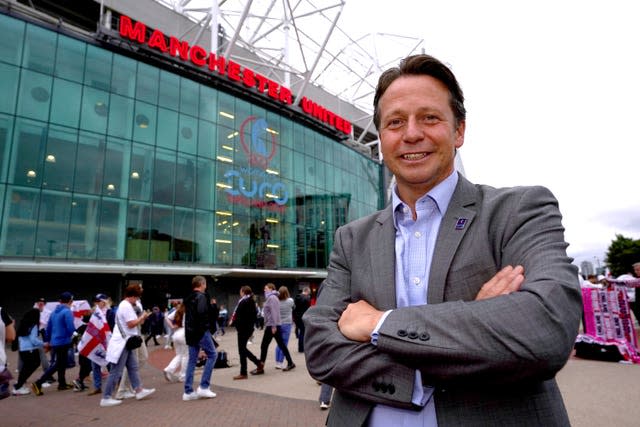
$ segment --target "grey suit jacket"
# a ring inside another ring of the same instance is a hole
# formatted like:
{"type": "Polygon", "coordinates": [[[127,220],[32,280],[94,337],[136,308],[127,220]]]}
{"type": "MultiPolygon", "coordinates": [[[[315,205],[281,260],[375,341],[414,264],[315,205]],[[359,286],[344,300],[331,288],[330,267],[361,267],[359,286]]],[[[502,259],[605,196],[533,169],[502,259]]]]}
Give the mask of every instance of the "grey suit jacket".
{"type": "Polygon", "coordinates": [[[316,304],[305,313],[305,350],[308,369],[313,377],[336,388],[328,421],[331,426],[359,426],[364,424],[374,404],[379,403],[410,409],[415,371],[420,369],[424,383],[435,387],[436,416],[440,427],[465,425],[536,426],[570,425],[554,376],[567,362],[577,334],[582,307],[576,268],[567,256],[561,217],[556,198],[544,187],[521,187],[500,189],[472,184],[461,176],[440,226],[430,272],[427,305],[396,309],[395,282],[395,231],[391,207],[337,229],[327,277],[323,283],[316,304]],[[380,310],[393,310],[381,327],[377,345],[349,341],[338,331],[337,322],[347,304],[364,299],[380,310]],[[524,265],[526,281],[518,292],[482,301],[473,301],[481,286],[505,265],[524,265]]]}

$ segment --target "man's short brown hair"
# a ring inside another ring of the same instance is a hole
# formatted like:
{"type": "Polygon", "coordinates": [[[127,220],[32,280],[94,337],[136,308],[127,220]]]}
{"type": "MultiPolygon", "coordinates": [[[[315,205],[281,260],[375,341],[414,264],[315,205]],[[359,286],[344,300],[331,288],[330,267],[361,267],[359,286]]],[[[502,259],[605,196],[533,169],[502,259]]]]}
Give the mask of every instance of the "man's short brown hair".
{"type": "Polygon", "coordinates": [[[466,110],[464,106],[464,96],[461,88],[454,74],[448,66],[432,56],[425,54],[419,54],[404,58],[400,63],[398,67],[391,68],[382,73],[379,79],[374,96],[374,112],[373,119],[376,129],[380,130],[381,113],[379,107],[379,101],[391,84],[397,79],[403,76],[419,76],[424,75],[429,76],[438,80],[446,86],[449,92],[450,97],[449,102],[454,115],[456,128],[466,120],[466,110]]]}
{"type": "Polygon", "coordinates": [[[127,297],[140,297],[142,294],[142,289],[139,284],[129,284],[125,289],[124,296],[127,297]]]}
{"type": "Polygon", "coordinates": [[[191,289],[193,290],[197,288],[203,283],[207,284],[206,283],[206,279],[203,276],[199,275],[192,278],[191,289]]]}

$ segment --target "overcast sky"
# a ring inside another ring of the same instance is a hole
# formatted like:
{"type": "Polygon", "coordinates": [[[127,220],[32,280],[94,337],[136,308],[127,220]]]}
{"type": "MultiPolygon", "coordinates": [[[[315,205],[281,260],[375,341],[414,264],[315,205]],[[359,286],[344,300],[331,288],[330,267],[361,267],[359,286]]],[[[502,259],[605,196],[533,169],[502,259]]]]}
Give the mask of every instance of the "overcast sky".
{"type": "Polygon", "coordinates": [[[616,234],[640,240],[640,200],[638,186],[640,175],[640,147],[637,126],[639,122],[640,76],[638,7],[634,1],[552,0],[520,1],[494,0],[404,1],[347,0],[340,22],[350,33],[387,32],[424,38],[427,52],[450,64],[465,93],[468,114],[465,144],[460,150],[467,177],[474,182],[498,186],[541,184],[551,189],[559,200],[571,256],[577,265],[584,260],[603,263],[606,251],[616,234]]]}

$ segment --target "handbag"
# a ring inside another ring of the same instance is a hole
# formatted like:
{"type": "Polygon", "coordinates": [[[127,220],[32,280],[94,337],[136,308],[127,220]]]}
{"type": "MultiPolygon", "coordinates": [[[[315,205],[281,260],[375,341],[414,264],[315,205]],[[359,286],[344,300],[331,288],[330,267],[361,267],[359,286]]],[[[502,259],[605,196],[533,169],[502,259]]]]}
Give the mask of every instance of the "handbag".
{"type": "Polygon", "coordinates": [[[128,338],[126,342],[125,347],[125,348],[129,350],[133,350],[138,348],[141,347],[142,343],[142,337],[138,335],[133,335],[129,337],[128,338]]]}
{"type": "Polygon", "coordinates": [[[128,337],[127,336],[124,331],[120,324],[116,316],[116,323],[122,335],[122,337],[126,339],[125,349],[129,350],[133,350],[139,348],[142,344],[142,337],[139,335],[132,335],[128,337]]]}

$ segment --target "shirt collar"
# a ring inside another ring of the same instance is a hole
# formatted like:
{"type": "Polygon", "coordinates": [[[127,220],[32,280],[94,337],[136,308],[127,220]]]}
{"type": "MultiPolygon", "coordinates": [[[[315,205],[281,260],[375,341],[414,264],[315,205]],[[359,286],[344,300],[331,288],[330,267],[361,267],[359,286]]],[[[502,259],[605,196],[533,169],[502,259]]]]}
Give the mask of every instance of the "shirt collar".
{"type": "MultiPolygon", "coordinates": [[[[421,203],[425,202],[427,198],[431,198],[435,202],[436,206],[441,214],[447,211],[447,209],[452,197],[458,181],[458,173],[454,170],[449,176],[416,201],[416,209],[420,210],[421,203]]],[[[392,204],[394,216],[394,223],[397,229],[397,217],[396,213],[406,205],[400,198],[397,193],[397,184],[394,184],[392,195],[392,204]]]]}

